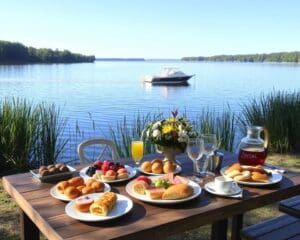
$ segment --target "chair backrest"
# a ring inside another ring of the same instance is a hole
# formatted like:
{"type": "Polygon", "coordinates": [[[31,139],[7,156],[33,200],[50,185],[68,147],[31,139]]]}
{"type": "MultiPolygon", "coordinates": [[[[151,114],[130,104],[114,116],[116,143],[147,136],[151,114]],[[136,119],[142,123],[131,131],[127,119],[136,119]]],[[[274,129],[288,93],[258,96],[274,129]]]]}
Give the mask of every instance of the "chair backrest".
{"type": "Polygon", "coordinates": [[[84,153],[84,148],[91,145],[97,145],[95,144],[105,145],[99,156],[98,155],[97,159],[101,159],[105,151],[108,147],[110,147],[112,152],[112,160],[114,161],[118,159],[119,159],[119,157],[116,146],[113,141],[106,139],[91,139],[82,142],[78,145],[77,150],[80,160],[81,163],[83,163],[91,161],[91,160],[86,157],[84,153]]]}

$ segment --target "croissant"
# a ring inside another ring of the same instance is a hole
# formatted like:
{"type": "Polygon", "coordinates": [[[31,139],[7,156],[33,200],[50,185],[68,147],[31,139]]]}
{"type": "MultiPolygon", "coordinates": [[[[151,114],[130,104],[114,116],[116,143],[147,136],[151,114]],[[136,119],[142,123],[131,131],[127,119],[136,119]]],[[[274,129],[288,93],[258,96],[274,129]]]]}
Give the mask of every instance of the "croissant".
{"type": "Polygon", "coordinates": [[[117,196],[115,193],[111,192],[105,192],[100,198],[94,201],[94,202],[90,207],[90,213],[100,216],[107,216],[110,211],[112,210],[115,205],[117,200],[117,196]]]}

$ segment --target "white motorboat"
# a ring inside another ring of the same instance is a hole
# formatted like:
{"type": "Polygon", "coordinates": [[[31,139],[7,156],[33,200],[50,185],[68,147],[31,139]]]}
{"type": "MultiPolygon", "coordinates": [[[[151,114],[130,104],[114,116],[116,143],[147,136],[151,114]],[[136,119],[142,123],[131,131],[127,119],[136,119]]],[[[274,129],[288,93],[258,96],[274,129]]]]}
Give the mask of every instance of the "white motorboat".
{"type": "Polygon", "coordinates": [[[147,75],[143,78],[144,82],[152,83],[154,85],[185,85],[189,84],[187,82],[190,78],[194,76],[195,75],[188,75],[177,69],[179,68],[169,67],[164,67],[159,75],[147,75]]]}

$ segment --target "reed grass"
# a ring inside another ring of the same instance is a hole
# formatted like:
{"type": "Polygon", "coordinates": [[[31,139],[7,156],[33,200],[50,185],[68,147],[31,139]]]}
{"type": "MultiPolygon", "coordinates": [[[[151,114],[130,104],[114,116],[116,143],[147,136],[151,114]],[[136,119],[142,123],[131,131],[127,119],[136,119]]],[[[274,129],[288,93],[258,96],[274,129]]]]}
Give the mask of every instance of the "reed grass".
{"type": "Polygon", "coordinates": [[[229,151],[233,151],[235,138],[236,128],[237,123],[235,115],[229,107],[220,113],[217,113],[213,110],[207,108],[202,110],[200,114],[196,118],[193,125],[197,132],[204,134],[210,134],[215,133],[217,137],[218,145],[219,148],[229,151]]]}
{"type": "Polygon", "coordinates": [[[287,92],[279,91],[277,92],[273,92],[267,95],[263,94],[257,99],[252,99],[249,103],[245,103],[242,108],[243,113],[241,118],[239,120],[240,130],[245,132],[245,126],[250,125],[258,125],[265,126],[269,130],[270,136],[270,150],[273,152],[285,153],[286,152],[299,152],[300,150],[300,110],[300,92],[287,92]]]}
{"type": "Polygon", "coordinates": [[[55,105],[48,106],[43,103],[36,105],[23,99],[15,98],[10,99],[5,99],[0,105],[0,161],[1,171],[13,170],[16,171],[24,171],[44,164],[48,164],[56,162],[60,154],[63,150],[66,144],[66,140],[61,139],[59,135],[63,132],[65,125],[65,120],[61,120],[59,109],[54,106],[55,105]]]}

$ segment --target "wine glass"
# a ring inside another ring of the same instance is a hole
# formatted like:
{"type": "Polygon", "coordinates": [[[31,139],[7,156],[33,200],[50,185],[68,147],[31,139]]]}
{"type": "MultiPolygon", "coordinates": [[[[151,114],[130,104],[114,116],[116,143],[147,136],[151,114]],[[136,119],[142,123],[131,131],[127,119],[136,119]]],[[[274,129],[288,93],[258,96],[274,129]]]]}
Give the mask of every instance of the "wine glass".
{"type": "Polygon", "coordinates": [[[131,151],[132,157],[136,164],[136,166],[138,166],[140,161],[143,157],[144,153],[144,145],[143,141],[139,138],[135,139],[133,139],[131,143],[131,151]]]}
{"type": "Polygon", "coordinates": [[[199,161],[202,157],[205,150],[204,149],[204,142],[202,138],[200,137],[196,137],[192,138],[188,138],[187,147],[187,152],[188,156],[193,162],[193,180],[197,180],[197,176],[201,175],[200,174],[201,165],[202,162],[199,161]]]}
{"type": "Polygon", "coordinates": [[[204,143],[204,148],[205,150],[204,155],[206,156],[205,161],[205,163],[203,167],[202,171],[199,172],[204,175],[209,175],[214,176],[215,174],[207,170],[209,162],[214,154],[214,151],[217,150],[217,141],[216,134],[203,134],[202,136],[204,143]]]}

